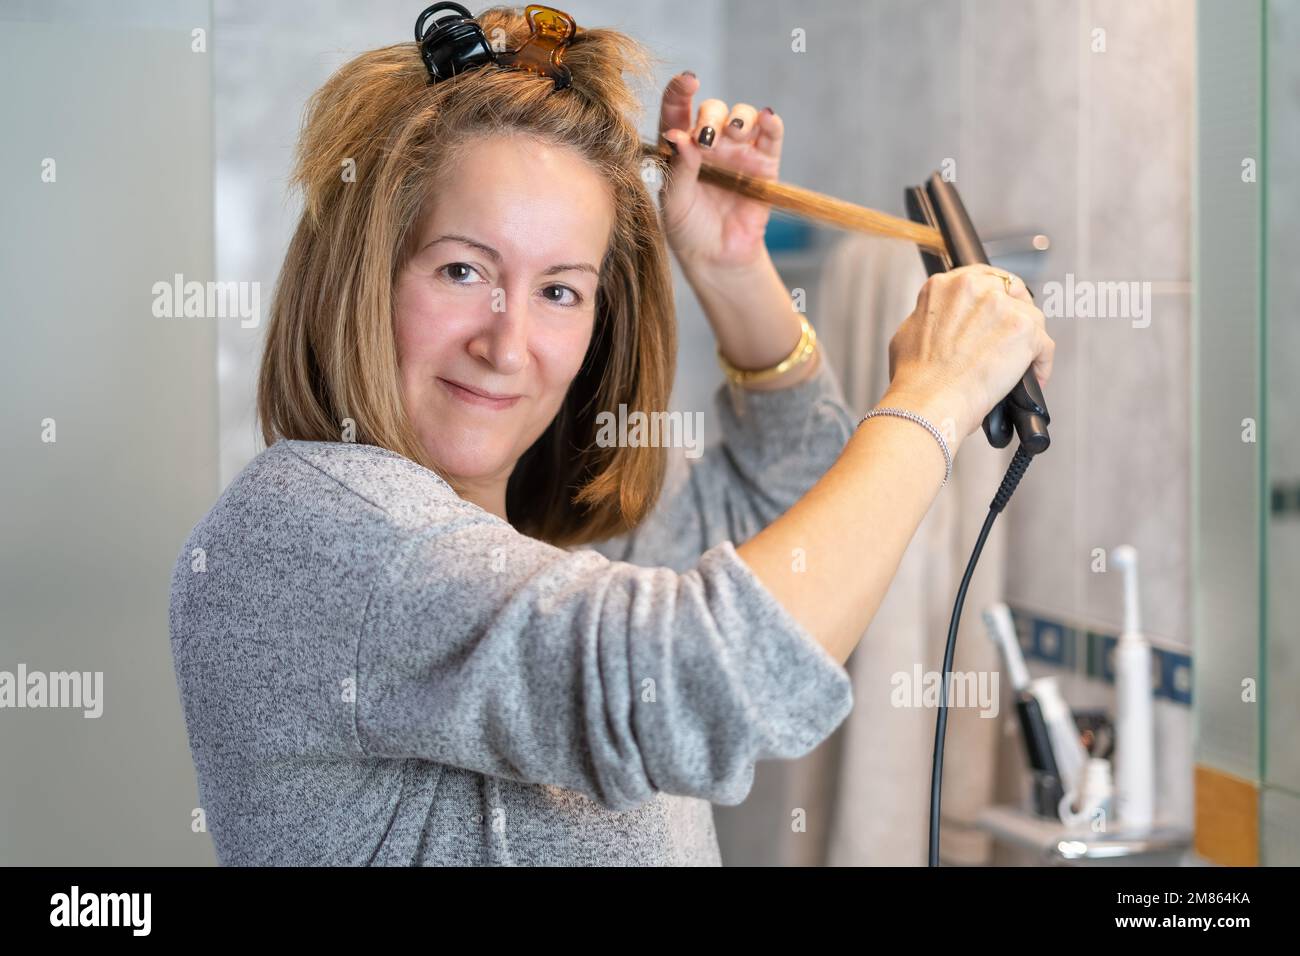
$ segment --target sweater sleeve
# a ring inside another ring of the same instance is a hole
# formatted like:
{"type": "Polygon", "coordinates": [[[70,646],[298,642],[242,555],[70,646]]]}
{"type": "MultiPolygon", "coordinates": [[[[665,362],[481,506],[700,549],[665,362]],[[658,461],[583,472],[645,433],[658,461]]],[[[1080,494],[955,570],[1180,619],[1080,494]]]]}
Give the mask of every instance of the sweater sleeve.
{"type": "Polygon", "coordinates": [[[579,791],[612,810],[630,809],[660,792],[697,797],[724,804],[739,803],[750,790],[756,759],[800,757],[829,735],[852,708],[849,674],[786,612],[726,541],[709,549],[687,573],[614,561],[592,550],[566,551],[521,534],[495,516],[461,514],[462,520],[405,537],[373,585],[358,644],[356,729],[363,751],[372,756],[424,758],[481,773],[579,791]]]}
{"type": "Polygon", "coordinates": [[[839,381],[825,356],[819,357],[819,366],[809,379],[794,386],[774,391],[736,389],[725,383],[714,392],[714,412],[720,427],[720,439],[695,459],[687,458],[682,449],[668,449],[668,469],[661,500],[649,517],[632,531],[593,546],[609,558],[641,563],[659,563],[682,569],[692,566],[702,552],[726,539],[740,545],[780,516],[805,494],[836,461],[852,432],[854,416],[845,403],[839,381]]]}

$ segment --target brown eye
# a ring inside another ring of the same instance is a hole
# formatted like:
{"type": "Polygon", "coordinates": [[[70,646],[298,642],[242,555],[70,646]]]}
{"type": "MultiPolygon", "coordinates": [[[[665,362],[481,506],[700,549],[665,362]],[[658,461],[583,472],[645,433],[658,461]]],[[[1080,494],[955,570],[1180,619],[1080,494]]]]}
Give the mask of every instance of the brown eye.
{"type": "Polygon", "coordinates": [[[462,280],[467,279],[471,275],[477,274],[477,270],[473,267],[463,262],[455,262],[444,266],[439,269],[439,273],[446,275],[453,283],[463,285],[472,284],[462,280]]]}
{"type": "Polygon", "coordinates": [[[561,285],[551,285],[546,287],[544,291],[547,295],[548,300],[558,305],[571,308],[580,305],[583,300],[581,295],[577,292],[569,287],[561,285]],[[558,292],[558,298],[550,295],[551,292],[558,292]],[[566,299],[563,297],[567,294],[570,298],[566,299]]]}

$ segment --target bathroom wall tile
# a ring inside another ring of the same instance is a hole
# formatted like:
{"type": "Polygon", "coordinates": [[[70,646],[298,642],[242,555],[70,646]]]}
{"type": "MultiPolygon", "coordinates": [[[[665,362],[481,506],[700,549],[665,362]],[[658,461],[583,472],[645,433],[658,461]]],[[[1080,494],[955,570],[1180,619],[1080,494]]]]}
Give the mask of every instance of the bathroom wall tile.
{"type": "MultiPolygon", "coordinates": [[[[1158,225],[1155,248],[1179,250],[1133,278],[1178,279],[1186,276],[1188,188],[1186,118],[1190,109],[1190,27],[1169,10],[1161,13],[1176,22],[1172,48],[1162,52],[1161,66],[1183,78],[1134,87],[1142,54],[1123,44],[1116,48],[1115,26],[1108,26],[1108,54],[1090,53],[1091,28],[1099,16],[1112,25],[1112,12],[1090,3],[1030,6],[1021,50],[1007,41],[996,6],[980,3],[964,25],[973,64],[966,100],[967,128],[978,124],[982,136],[965,136],[975,151],[958,173],[973,215],[986,237],[994,233],[989,221],[1013,222],[1016,209],[1045,209],[1038,222],[1054,243],[1033,286],[1044,309],[1042,283],[1099,272],[1096,262],[1127,262],[1133,227],[1097,229],[1098,210],[1117,209],[1158,225]],[[1157,190],[1134,178],[1130,158],[1099,133],[1114,134],[1103,113],[1122,115],[1126,126],[1140,116],[1145,136],[1133,155],[1162,170],[1164,185],[1157,190]],[[996,190],[986,179],[1005,176],[1010,156],[1015,156],[1015,180],[996,190]],[[1029,84],[1006,75],[1011,68],[1029,76],[1029,84]],[[1151,113],[1172,115],[1173,122],[1152,122],[1151,113]],[[979,206],[990,197],[998,205],[985,214],[979,206]],[[1092,58],[1110,56],[1103,69],[1092,58]]],[[[1064,614],[1108,621],[1105,594],[1098,598],[1089,568],[1091,548],[1106,547],[1107,514],[1087,504],[1096,499],[1091,472],[1099,465],[1146,453],[1186,466],[1188,341],[1184,307],[1172,351],[1153,335],[1136,342],[1161,348],[1117,353],[1107,350],[1112,335],[1093,336],[1096,321],[1050,316],[1047,329],[1057,343],[1056,368],[1046,393],[1053,416],[1053,447],[1032,468],[1009,511],[1009,595],[1019,602],[1064,614]],[[1143,448],[1130,431],[1113,427],[1155,399],[1159,428],[1143,448]],[[1115,383],[1116,362],[1154,362],[1163,374],[1159,385],[1136,374],[1115,383]]],[[[1134,510],[1170,514],[1168,558],[1155,551],[1149,560],[1150,587],[1167,598],[1150,620],[1186,639],[1186,511],[1189,491],[1184,473],[1155,476],[1143,470],[1139,459],[1130,469],[1140,486],[1117,487],[1103,499],[1122,495],[1134,510]]],[[[1151,24],[1124,20],[1118,31],[1148,34],[1151,24]]]]}
{"type": "Polygon", "coordinates": [[[1083,262],[1088,278],[1170,280],[1190,277],[1190,210],[1194,61],[1194,5],[1183,0],[1149,0],[1140,4],[1115,0],[1085,0],[1082,17],[1080,152],[1081,171],[1087,192],[1087,239],[1083,262]],[[1093,52],[1093,30],[1104,30],[1105,52],[1093,52]]]}
{"type": "MultiPolygon", "coordinates": [[[[985,239],[1043,232],[1053,244],[1047,253],[998,263],[1023,275],[1041,304],[1043,283],[1069,272],[1076,258],[1077,178],[1077,3],[965,3],[962,8],[961,80],[951,95],[961,104],[961,147],[957,158],[957,183],[977,228],[985,239]]],[[[1053,375],[1044,394],[1052,415],[1050,451],[1034,462],[1002,519],[1008,524],[1008,599],[1069,618],[1078,615],[1080,594],[1076,522],[1080,360],[1074,322],[1049,318],[1047,327],[1057,346],[1053,375]]]]}
{"type": "Polygon", "coordinates": [[[862,6],[866,16],[865,45],[850,62],[861,62],[859,73],[841,72],[848,99],[843,112],[859,110],[866,119],[864,184],[868,206],[904,216],[903,188],[921,184],[950,157],[959,156],[962,128],[960,30],[962,19],[962,0],[934,0],[921,4],[903,0],[882,0],[862,6]]]}
{"type": "MultiPolygon", "coordinates": [[[[1087,570],[1088,553],[1080,544],[1077,484],[1081,466],[1079,380],[1082,374],[1077,344],[1077,325],[1069,319],[1048,319],[1047,328],[1056,345],[1053,375],[1043,392],[1051,417],[1049,451],[1036,457],[999,521],[1005,521],[1008,529],[1007,574],[1007,601],[1068,617],[1076,617],[1081,606],[1082,578],[1087,570]]],[[[969,440],[984,442],[982,431],[969,440]]]]}
{"type": "Polygon", "coordinates": [[[717,95],[729,102],[744,101],[760,109],[770,105],[783,119],[786,139],[782,160],[781,179],[852,201],[871,205],[865,190],[866,153],[871,140],[870,111],[864,108],[860,83],[870,62],[867,10],[860,4],[765,0],[727,0],[721,5],[725,26],[725,48],[733,53],[718,60],[723,82],[717,95]],[[795,31],[802,30],[803,51],[792,49],[795,31]],[[838,68],[850,64],[863,66],[863,72],[838,68]]]}
{"type": "MultiPolygon", "coordinates": [[[[1135,329],[1131,320],[1120,318],[1078,318],[1087,405],[1080,409],[1084,453],[1079,464],[1080,553],[1131,543],[1139,552],[1140,599],[1144,629],[1179,646],[1190,647],[1189,597],[1190,593],[1189,458],[1190,396],[1187,382],[1190,344],[1189,296],[1182,294],[1153,295],[1150,325],[1135,329]]],[[[1082,614],[1088,619],[1118,629],[1122,624],[1122,580],[1116,573],[1089,573],[1084,565],[1080,572],[1084,585],[1082,614]]]]}
{"type": "Polygon", "coordinates": [[[961,139],[955,178],[975,224],[985,239],[1039,231],[1049,233],[1053,246],[1043,265],[1048,275],[1065,271],[1059,267],[1072,261],[1077,179],[1076,120],[1079,93],[1075,65],[1078,55],[1076,2],[1005,0],[963,3],[960,88],[950,92],[961,104],[961,139]]]}

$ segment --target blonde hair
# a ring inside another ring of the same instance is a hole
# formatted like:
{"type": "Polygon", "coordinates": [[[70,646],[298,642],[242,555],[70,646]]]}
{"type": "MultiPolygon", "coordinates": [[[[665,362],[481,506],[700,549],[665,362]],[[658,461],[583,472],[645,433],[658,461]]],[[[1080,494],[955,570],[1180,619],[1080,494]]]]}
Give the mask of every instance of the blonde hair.
{"type": "MultiPolygon", "coordinates": [[[[627,531],[648,515],[662,491],[665,457],[656,447],[601,447],[596,444],[596,415],[621,403],[650,412],[667,408],[675,370],[676,333],[669,259],[655,203],[642,178],[642,148],[633,117],[641,103],[622,76],[625,70],[649,79],[652,58],[634,39],[613,30],[579,30],[564,55],[572,71],[572,88],[554,92],[551,80],[490,65],[431,85],[416,43],[405,43],[366,52],[340,68],[312,98],[307,107],[292,180],[304,193],[304,209],[278,279],[258,385],[258,415],[267,445],[281,438],[338,442],[347,419],[354,422],[355,440],[394,451],[448,478],[424,452],[403,406],[393,325],[393,285],[416,240],[414,231],[432,184],[478,135],[521,133],[578,151],[608,183],[615,213],[610,247],[601,268],[591,346],[555,420],[519,460],[508,482],[506,511],[519,531],[562,546],[594,542],[627,531]]],[[[529,33],[520,10],[499,6],[477,15],[486,35],[515,49],[529,33]]]]}

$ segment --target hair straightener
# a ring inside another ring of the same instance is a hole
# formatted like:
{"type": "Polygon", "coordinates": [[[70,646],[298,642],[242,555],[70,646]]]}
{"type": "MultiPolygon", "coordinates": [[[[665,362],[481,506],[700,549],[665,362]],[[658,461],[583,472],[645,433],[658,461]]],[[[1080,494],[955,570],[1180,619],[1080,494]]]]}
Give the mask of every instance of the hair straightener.
{"type": "MultiPolygon", "coordinates": [[[[996,516],[1004,509],[1033,457],[1049,448],[1048,426],[1050,418],[1037,378],[1030,368],[1011,392],[985,416],[982,427],[992,447],[1006,448],[1015,432],[1020,442],[986,517],[957,592],[946,643],[940,687],[940,705],[937,717],[931,781],[928,865],[939,866],[940,803],[944,745],[948,712],[947,689],[953,664],[956,636],[964,599],[976,565],[996,516]]],[[[937,230],[942,235],[944,250],[920,247],[923,264],[929,275],[973,264],[989,264],[984,248],[954,185],[935,172],[925,185],[905,189],[906,209],[911,220],[937,230]]]]}

